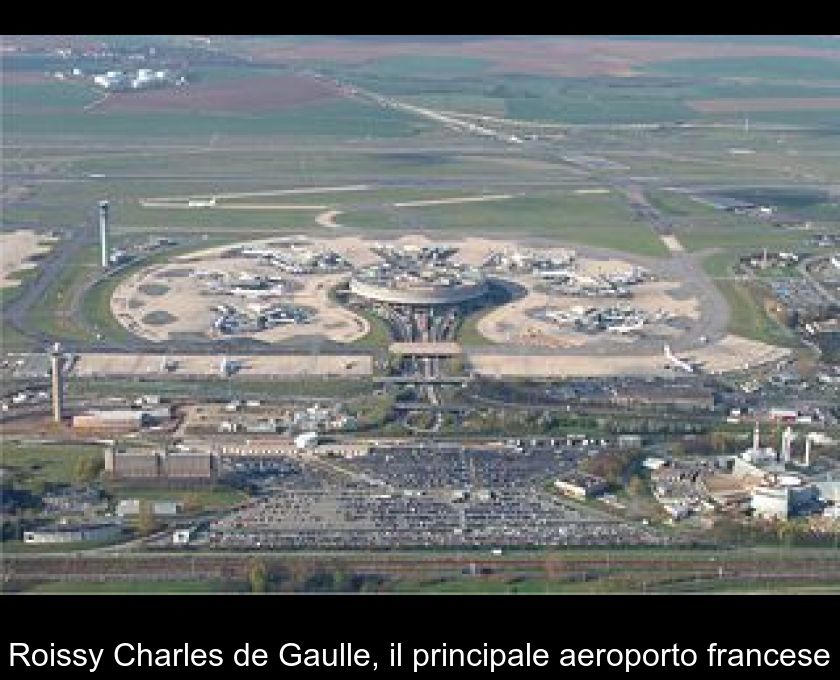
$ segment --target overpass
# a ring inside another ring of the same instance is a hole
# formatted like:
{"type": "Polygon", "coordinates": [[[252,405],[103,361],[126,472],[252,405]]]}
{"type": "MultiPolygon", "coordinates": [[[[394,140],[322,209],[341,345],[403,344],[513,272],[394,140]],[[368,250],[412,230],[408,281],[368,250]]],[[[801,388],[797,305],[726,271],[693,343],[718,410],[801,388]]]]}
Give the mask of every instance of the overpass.
{"type": "Polygon", "coordinates": [[[373,382],[384,384],[415,384],[420,385],[443,384],[451,384],[462,385],[470,381],[470,378],[463,376],[431,376],[409,375],[401,375],[399,376],[379,376],[372,378],[373,382]]]}
{"type": "Polygon", "coordinates": [[[445,357],[460,356],[462,353],[462,348],[460,344],[456,342],[394,342],[389,347],[389,352],[396,355],[403,356],[428,357],[445,357]]]}

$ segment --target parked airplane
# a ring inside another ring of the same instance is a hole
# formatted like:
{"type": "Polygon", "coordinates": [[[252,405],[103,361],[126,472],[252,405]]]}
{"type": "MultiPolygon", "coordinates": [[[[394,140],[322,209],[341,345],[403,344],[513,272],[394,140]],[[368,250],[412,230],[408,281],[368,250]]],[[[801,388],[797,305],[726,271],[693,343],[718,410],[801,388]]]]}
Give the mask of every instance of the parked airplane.
{"type": "Polygon", "coordinates": [[[665,357],[668,361],[671,364],[676,368],[689,373],[695,373],[697,369],[697,366],[685,360],[676,357],[672,352],[669,345],[665,344],[663,349],[665,357]]]}

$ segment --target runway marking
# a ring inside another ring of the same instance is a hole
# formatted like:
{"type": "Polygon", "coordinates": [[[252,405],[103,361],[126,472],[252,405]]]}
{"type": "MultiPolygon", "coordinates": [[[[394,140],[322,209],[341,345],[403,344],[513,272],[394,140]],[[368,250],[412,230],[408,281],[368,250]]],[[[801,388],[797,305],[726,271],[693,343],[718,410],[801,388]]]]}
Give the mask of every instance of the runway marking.
{"type": "Polygon", "coordinates": [[[493,195],[489,195],[466,197],[439,199],[421,200],[405,202],[393,203],[391,207],[416,207],[453,204],[502,200],[513,198],[513,195],[507,194],[497,194],[493,195]]]}
{"type": "Polygon", "coordinates": [[[268,196],[314,194],[360,191],[367,191],[373,187],[366,185],[343,185],[345,186],[321,187],[308,187],[247,192],[219,193],[198,194],[162,197],[152,197],[140,200],[141,204],[145,203],[187,201],[193,199],[213,198],[217,200],[268,196]]]}

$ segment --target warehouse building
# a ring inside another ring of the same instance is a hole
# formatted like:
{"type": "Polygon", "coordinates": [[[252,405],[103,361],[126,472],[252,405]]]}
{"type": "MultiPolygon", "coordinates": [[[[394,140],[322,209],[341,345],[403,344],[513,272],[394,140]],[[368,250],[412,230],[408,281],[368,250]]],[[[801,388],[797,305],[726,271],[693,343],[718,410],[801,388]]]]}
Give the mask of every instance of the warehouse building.
{"type": "Polygon", "coordinates": [[[199,482],[213,481],[217,477],[218,464],[215,456],[209,452],[185,451],[165,451],[143,450],[121,451],[112,450],[105,453],[105,473],[113,479],[124,480],[199,482]]]}
{"type": "MultiPolygon", "coordinates": [[[[165,500],[149,502],[149,509],[152,515],[159,517],[173,517],[179,514],[182,509],[182,504],[175,501],[165,500]]],[[[135,517],[140,515],[143,506],[141,499],[123,499],[117,504],[116,513],[119,517],[135,517]]]]}
{"type": "Polygon", "coordinates": [[[33,544],[50,544],[113,540],[119,537],[121,532],[121,525],[116,523],[104,523],[102,524],[59,524],[30,531],[24,531],[23,536],[24,543],[33,544]]]}
{"type": "Polygon", "coordinates": [[[580,473],[573,473],[560,478],[555,481],[555,486],[559,491],[565,495],[584,500],[585,499],[593,498],[605,492],[608,486],[606,481],[602,478],[592,475],[580,473]]]}
{"type": "Polygon", "coordinates": [[[818,498],[817,488],[813,486],[794,487],[790,486],[770,487],[762,486],[753,488],[751,498],[751,507],[754,516],[764,519],[778,519],[785,520],[806,509],[816,505],[818,498]]]}
{"type": "Polygon", "coordinates": [[[165,423],[171,420],[172,412],[170,406],[162,406],[151,409],[128,409],[106,410],[92,410],[73,416],[72,427],[79,430],[90,430],[112,432],[124,432],[137,430],[142,428],[165,423]]]}

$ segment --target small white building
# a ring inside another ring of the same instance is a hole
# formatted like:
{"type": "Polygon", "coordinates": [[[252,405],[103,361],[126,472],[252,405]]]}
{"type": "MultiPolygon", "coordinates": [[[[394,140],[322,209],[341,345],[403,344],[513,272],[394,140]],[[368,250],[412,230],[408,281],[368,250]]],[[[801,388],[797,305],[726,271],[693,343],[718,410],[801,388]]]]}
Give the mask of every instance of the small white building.
{"type": "MultiPolygon", "coordinates": [[[[182,504],[175,501],[162,500],[150,502],[150,507],[152,515],[159,517],[173,517],[180,513],[182,504]]],[[[119,501],[116,510],[117,517],[128,517],[139,516],[142,505],[140,499],[126,499],[119,501]]]]}
{"type": "Polygon", "coordinates": [[[192,529],[179,529],[173,532],[173,544],[178,545],[187,545],[190,543],[192,536],[192,529]]]}

